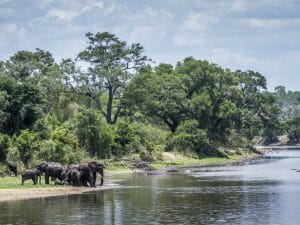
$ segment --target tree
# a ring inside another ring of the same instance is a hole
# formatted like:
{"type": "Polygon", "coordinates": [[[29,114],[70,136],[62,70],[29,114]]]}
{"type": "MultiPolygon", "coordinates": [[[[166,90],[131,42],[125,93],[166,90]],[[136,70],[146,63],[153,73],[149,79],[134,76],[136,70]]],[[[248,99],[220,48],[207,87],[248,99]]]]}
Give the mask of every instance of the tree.
{"type": "Polygon", "coordinates": [[[0,162],[5,162],[6,160],[8,150],[9,146],[9,136],[4,134],[1,134],[0,132],[0,162]]]}
{"type": "Polygon", "coordinates": [[[287,132],[289,139],[290,143],[298,143],[300,140],[300,118],[299,116],[290,119],[286,121],[287,131],[287,132]]]}
{"type": "Polygon", "coordinates": [[[280,112],[275,98],[270,94],[266,93],[266,78],[262,75],[257,72],[251,71],[236,71],[236,74],[239,78],[239,87],[241,91],[241,95],[242,97],[238,103],[238,107],[242,110],[239,111],[238,121],[236,125],[237,130],[250,139],[263,133],[260,131],[264,131],[264,135],[267,142],[272,142],[276,140],[276,131],[279,125],[278,122],[278,117],[280,112]]]}
{"type": "Polygon", "coordinates": [[[78,72],[70,61],[64,61],[68,63],[67,71],[68,83],[76,93],[87,96],[94,101],[96,107],[103,114],[106,119],[107,123],[112,124],[116,123],[122,109],[122,102],[123,92],[129,81],[134,76],[134,72],[142,66],[148,59],[143,54],[144,51],[141,45],[135,43],[129,46],[125,42],[120,40],[114,35],[107,32],[93,34],[89,33],[85,34],[89,42],[88,47],[83,51],[79,53],[77,59],[86,62],[89,66],[87,72],[78,72]]]}
{"type": "Polygon", "coordinates": [[[0,122],[0,132],[8,134],[19,134],[22,129],[32,128],[34,122],[38,119],[41,114],[41,106],[42,100],[40,94],[38,90],[33,84],[29,83],[21,83],[17,82],[12,78],[8,77],[4,75],[5,76],[1,76],[0,83],[0,101],[1,107],[0,112],[0,116],[2,120],[0,122]]]}
{"type": "Polygon", "coordinates": [[[31,160],[35,151],[38,151],[39,147],[38,146],[38,142],[36,134],[26,129],[26,130],[21,131],[21,133],[16,139],[14,144],[15,144],[18,150],[21,160],[24,164],[26,166],[28,166],[29,161],[31,160]]]}
{"type": "Polygon", "coordinates": [[[185,75],[177,74],[173,71],[172,65],[161,64],[152,71],[150,68],[141,70],[137,76],[131,81],[125,93],[126,101],[126,105],[134,111],[139,110],[146,116],[151,119],[157,120],[161,123],[166,124],[173,133],[180,124],[183,118],[187,116],[187,108],[186,95],[187,89],[184,84],[186,77],[185,75]]]}
{"type": "Polygon", "coordinates": [[[84,107],[80,107],[75,117],[75,131],[79,141],[80,145],[87,150],[92,157],[97,156],[101,158],[106,158],[110,156],[110,152],[113,142],[114,138],[114,134],[112,129],[109,125],[102,121],[100,116],[96,111],[92,109],[88,109],[84,107]]]}

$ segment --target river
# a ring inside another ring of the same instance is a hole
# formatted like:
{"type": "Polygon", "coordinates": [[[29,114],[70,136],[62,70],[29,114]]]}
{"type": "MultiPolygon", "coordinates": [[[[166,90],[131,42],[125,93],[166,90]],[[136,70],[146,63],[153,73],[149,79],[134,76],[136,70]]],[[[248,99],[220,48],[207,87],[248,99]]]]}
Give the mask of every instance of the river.
{"type": "Polygon", "coordinates": [[[170,173],[162,175],[155,175],[149,176],[137,174],[116,177],[111,189],[80,195],[35,199],[0,203],[0,224],[18,224],[41,225],[45,224],[54,225],[70,224],[74,225],[105,224],[131,225],[138,224],[163,224],[184,224],[188,225],[195,224],[217,224],[290,225],[300,225],[300,173],[294,169],[300,169],[300,150],[283,150],[278,152],[270,153],[265,159],[255,160],[248,164],[240,166],[233,166],[183,169],[178,173],[170,173]]]}

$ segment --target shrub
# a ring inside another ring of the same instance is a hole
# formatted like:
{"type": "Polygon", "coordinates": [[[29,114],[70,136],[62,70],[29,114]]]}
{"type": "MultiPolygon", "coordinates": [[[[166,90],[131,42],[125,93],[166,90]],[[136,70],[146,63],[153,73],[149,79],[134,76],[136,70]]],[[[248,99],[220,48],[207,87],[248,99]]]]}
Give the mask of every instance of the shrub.
{"type": "Polygon", "coordinates": [[[181,152],[192,151],[193,151],[200,155],[215,156],[222,156],[210,142],[204,129],[199,129],[198,122],[195,120],[187,120],[189,121],[184,121],[177,129],[175,133],[169,138],[167,149],[170,150],[177,150],[181,152]]]}
{"type": "Polygon", "coordinates": [[[49,140],[45,140],[40,143],[40,151],[37,153],[35,158],[38,160],[52,161],[59,162],[65,164],[73,163],[78,162],[83,159],[87,157],[87,153],[84,149],[80,148],[77,138],[69,129],[63,126],[61,126],[54,130],[49,140]]]}
{"type": "Polygon", "coordinates": [[[87,109],[86,107],[80,107],[75,117],[75,132],[78,138],[80,145],[88,151],[92,157],[97,156],[101,158],[110,158],[110,151],[113,144],[114,136],[114,132],[113,127],[104,122],[100,114],[96,111],[91,109],[87,109]]]}
{"type": "Polygon", "coordinates": [[[23,162],[26,167],[32,158],[34,152],[38,150],[38,141],[36,133],[30,131],[26,129],[27,130],[22,130],[20,135],[15,139],[15,145],[18,150],[21,161],[23,162]]]}

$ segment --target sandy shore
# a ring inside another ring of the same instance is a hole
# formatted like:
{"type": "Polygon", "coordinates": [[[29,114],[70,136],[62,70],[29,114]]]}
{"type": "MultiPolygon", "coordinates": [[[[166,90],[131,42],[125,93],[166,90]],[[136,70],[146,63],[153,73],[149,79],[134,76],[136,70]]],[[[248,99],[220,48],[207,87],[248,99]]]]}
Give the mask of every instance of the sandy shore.
{"type": "Polygon", "coordinates": [[[47,188],[36,188],[14,189],[0,189],[0,202],[3,201],[21,200],[26,199],[38,198],[49,197],[58,196],[69,195],[80,194],[88,192],[92,192],[111,188],[111,186],[107,185],[109,186],[103,186],[94,188],[84,187],[72,187],[68,186],[47,188]]]}

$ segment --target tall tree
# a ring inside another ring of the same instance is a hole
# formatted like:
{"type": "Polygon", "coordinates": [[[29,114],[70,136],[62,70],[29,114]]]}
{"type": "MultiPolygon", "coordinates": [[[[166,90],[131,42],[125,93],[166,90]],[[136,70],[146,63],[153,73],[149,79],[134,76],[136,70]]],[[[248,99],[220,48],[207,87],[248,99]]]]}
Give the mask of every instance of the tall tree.
{"type": "Polygon", "coordinates": [[[73,73],[69,74],[69,83],[77,93],[87,96],[94,101],[97,109],[100,110],[106,119],[107,123],[114,124],[119,116],[122,109],[121,101],[123,96],[124,89],[138,68],[139,69],[148,59],[143,54],[144,51],[141,45],[135,43],[129,46],[125,41],[122,41],[114,35],[107,32],[101,33],[87,33],[86,36],[88,39],[88,47],[83,51],[79,53],[77,59],[88,63],[88,71],[79,73],[72,68],[72,62],[68,62],[68,67],[73,73]]]}
{"type": "Polygon", "coordinates": [[[186,117],[188,112],[187,107],[186,95],[187,89],[184,84],[187,77],[184,75],[176,74],[173,70],[172,66],[167,64],[161,64],[152,71],[151,68],[141,70],[137,76],[132,80],[127,89],[126,92],[127,105],[134,110],[139,110],[148,117],[161,122],[168,126],[170,130],[174,133],[184,117],[186,117]]]}

